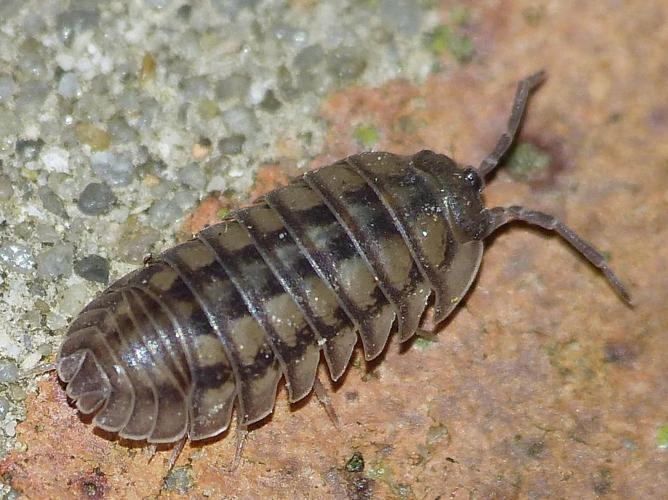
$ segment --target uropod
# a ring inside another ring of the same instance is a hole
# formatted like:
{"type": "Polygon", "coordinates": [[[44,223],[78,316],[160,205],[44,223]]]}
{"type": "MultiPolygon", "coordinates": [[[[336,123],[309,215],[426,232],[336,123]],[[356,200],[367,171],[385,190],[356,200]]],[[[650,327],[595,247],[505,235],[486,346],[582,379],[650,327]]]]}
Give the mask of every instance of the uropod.
{"type": "Polygon", "coordinates": [[[555,232],[602,272],[619,295],[628,303],[631,297],[599,251],[553,216],[518,206],[485,208],[481,200],[485,178],[497,167],[515,138],[531,91],[545,78],[542,71],[519,82],[506,132],[477,169],[461,166],[447,156],[426,150],[407,157],[383,152],[360,153],[307,173],[255,201],[251,206],[231,212],[223,221],[205,229],[190,240],[149,259],[145,266],[119,279],[83,309],[70,326],[57,358],[57,375],[66,385],[66,392],[83,414],[94,414],[93,424],[124,438],[162,444],[213,437],[227,429],[235,407],[240,429],[265,417],[273,411],[278,382],[284,377],[290,402],[299,401],[317,387],[316,373],[322,352],[332,380],[338,380],[346,370],[359,335],[367,361],[380,355],[394,326],[402,342],[408,340],[427,323],[439,323],[456,307],[477,274],[486,238],[507,223],[519,221],[555,232]]]}

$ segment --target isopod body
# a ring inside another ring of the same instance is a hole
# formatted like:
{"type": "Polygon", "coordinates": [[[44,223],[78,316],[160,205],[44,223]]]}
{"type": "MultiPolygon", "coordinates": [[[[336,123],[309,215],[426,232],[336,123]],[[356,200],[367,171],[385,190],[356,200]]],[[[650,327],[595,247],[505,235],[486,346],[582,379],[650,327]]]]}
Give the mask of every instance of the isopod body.
{"type": "Polygon", "coordinates": [[[420,328],[426,307],[433,307],[435,322],[443,320],[464,296],[479,269],[485,237],[507,222],[519,220],[557,232],[605,274],[619,293],[628,300],[627,292],[596,250],[551,216],[519,207],[486,209],[481,200],[484,177],[495,168],[516,134],[530,90],[542,80],[542,72],[520,82],[507,132],[477,170],[462,167],[446,156],[425,150],[409,157],[377,152],[361,153],[306,174],[256,201],[252,206],[232,212],[223,222],[205,229],[193,239],[161,253],[144,266],[115,282],[81,312],[71,325],[59,353],[57,372],[81,413],[95,413],[94,424],[126,438],[159,443],[211,437],[227,429],[235,406],[242,425],[256,422],[272,412],[279,380],[284,377],[291,402],[305,397],[313,387],[321,349],[333,380],[344,374],[359,334],[367,360],[377,357],[383,349],[394,324],[402,341],[408,339],[420,328]]]}

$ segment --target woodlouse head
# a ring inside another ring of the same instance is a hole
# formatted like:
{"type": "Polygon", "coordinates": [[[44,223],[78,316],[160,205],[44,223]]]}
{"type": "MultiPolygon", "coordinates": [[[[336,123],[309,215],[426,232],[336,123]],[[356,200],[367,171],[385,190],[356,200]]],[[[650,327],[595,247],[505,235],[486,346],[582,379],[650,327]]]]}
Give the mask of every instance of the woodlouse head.
{"type": "Polygon", "coordinates": [[[447,202],[456,226],[466,235],[472,239],[477,240],[482,239],[486,233],[488,226],[488,219],[484,205],[481,198],[481,193],[484,188],[483,180],[473,168],[468,167],[464,169],[460,168],[452,175],[447,196],[447,202]]]}
{"type": "Polygon", "coordinates": [[[454,226],[460,230],[462,234],[471,239],[476,240],[482,239],[487,232],[488,220],[481,198],[481,193],[484,188],[484,182],[476,170],[470,167],[464,168],[447,156],[429,151],[423,151],[413,156],[413,163],[414,167],[431,175],[437,182],[443,195],[443,199],[449,208],[454,226]]]}

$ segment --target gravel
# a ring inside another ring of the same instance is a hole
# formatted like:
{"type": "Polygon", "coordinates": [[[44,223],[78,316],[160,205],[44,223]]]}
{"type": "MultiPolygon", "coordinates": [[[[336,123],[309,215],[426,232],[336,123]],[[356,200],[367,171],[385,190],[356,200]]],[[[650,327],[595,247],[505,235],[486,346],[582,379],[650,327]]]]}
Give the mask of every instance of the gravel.
{"type": "Polygon", "coordinates": [[[89,281],[106,284],[109,279],[109,269],[110,271],[109,261],[105,258],[101,256],[93,254],[84,257],[74,263],[74,271],[76,274],[89,281]]]}
{"type": "Polygon", "coordinates": [[[42,277],[66,276],[72,273],[73,249],[72,245],[61,243],[45,250],[38,255],[36,260],[37,266],[37,274],[42,277]]]}
{"type": "Polygon", "coordinates": [[[18,140],[16,144],[16,152],[23,161],[28,161],[35,160],[39,156],[42,149],[44,145],[44,141],[40,139],[32,140],[18,140]]]}
{"type": "Polygon", "coordinates": [[[174,222],[180,218],[183,213],[182,208],[177,205],[172,199],[162,199],[154,202],[148,212],[148,219],[152,227],[164,227],[174,222]]]}
{"type": "Polygon", "coordinates": [[[110,152],[98,152],[91,155],[91,166],[93,171],[103,180],[114,186],[123,186],[127,185],[132,181],[134,174],[134,168],[129,159],[124,156],[115,154],[110,152]]]}
{"type": "Polygon", "coordinates": [[[7,360],[0,360],[0,383],[5,382],[11,382],[17,380],[19,376],[19,371],[17,365],[13,361],[7,360]]]}
{"type": "Polygon", "coordinates": [[[7,270],[25,273],[33,269],[36,264],[30,249],[27,246],[15,243],[6,243],[0,247],[0,264],[7,270]]]}
{"type": "Polygon", "coordinates": [[[68,216],[62,199],[47,186],[40,186],[38,190],[38,195],[45,209],[61,218],[67,218],[68,216]]]}
{"type": "Polygon", "coordinates": [[[223,138],[219,141],[218,146],[220,153],[228,155],[233,155],[240,154],[243,149],[243,144],[245,143],[246,139],[245,135],[241,134],[236,134],[223,138]]]}
{"type": "Polygon", "coordinates": [[[116,198],[110,187],[105,183],[98,183],[94,182],[87,185],[81,193],[78,200],[77,206],[82,213],[88,215],[100,215],[108,212],[116,201],[116,198]]]}
{"type": "Polygon", "coordinates": [[[0,102],[5,101],[9,99],[14,95],[16,87],[15,83],[12,77],[7,75],[2,75],[0,78],[0,102]]]}
{"type": "Polygon", "coordinates": [[[55,146],[52,146],[44,149],[41,154],[41,159],[43,163],[45,170],[51,172],[69,173],[69,152],[63,148],[55,146]]]}
{"type": "Polygon", "coordinates": [[[75,73],[69,72],[62,75],[58,84],[58,94],[67,99],[72,99],[76,97],[80,96],[80,90],[77,77],[75,73]]]}

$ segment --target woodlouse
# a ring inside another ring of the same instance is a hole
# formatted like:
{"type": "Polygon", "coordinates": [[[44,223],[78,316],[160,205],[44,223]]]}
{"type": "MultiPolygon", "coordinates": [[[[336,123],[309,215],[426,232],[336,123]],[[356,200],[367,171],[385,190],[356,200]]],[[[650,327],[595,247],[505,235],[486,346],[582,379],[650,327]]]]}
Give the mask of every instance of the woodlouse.
{"type": "Polygon", "coordinates": [[[366,359],[373,359],[383,350],[396,317],[398,334],[404,342],[419,329],[431,295],[435,322],[441,322],[465,295],[478,270],[483,251],[483,239],[510,221],[522,221],[557,233],[601,271],[627,303],[629,294],[599,252],[553,216],[515,206],[486,209],[480,198],[486,176],[495,169],[515,138],[530,91],[544,79],[541,71],[519,83],[507,129],[480,168],[462,167],[446,156],[425,150],[409,157],[380,152],[360,153],[306,174],[257,200],[252,206],[232,212],[224,221],[204,230],[191,240],[169,249],[111,285],[73,320],[59,353],[57,371],[80,412],[95,413],[93,424],[126,438],[161,443],[187,438],[197,440],[217,435],[228,427],[235,401],[241,427],[265,418],[273,409],[279,379],[284,376],[291,402],[300,400],[313,389],[321,349],[333,380],[342,377],[360,333],[366,359]]]}

